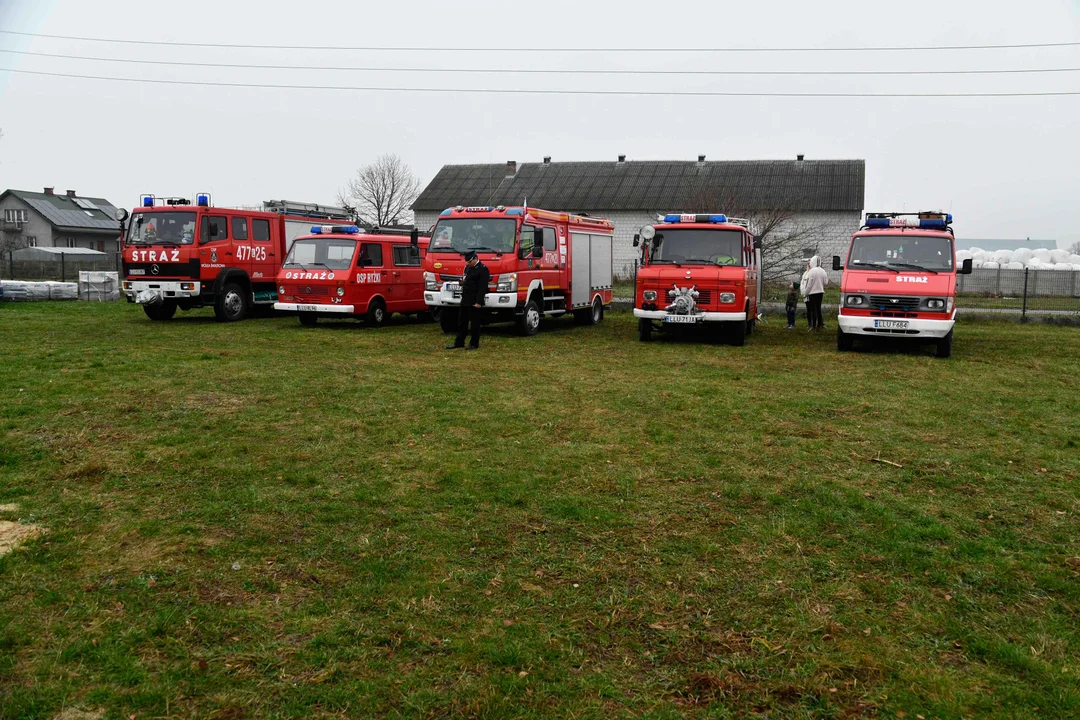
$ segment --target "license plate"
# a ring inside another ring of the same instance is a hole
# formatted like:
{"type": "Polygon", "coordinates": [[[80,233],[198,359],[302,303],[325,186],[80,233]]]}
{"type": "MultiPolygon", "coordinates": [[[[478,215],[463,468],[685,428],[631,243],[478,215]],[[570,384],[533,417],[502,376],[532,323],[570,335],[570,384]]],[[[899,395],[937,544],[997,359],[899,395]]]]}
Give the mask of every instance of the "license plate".
{"type": "Polygon", "coordinates": [[[701,316],[685,315],[666,315],[664,321],[667,323],[696,323],[702,320],[701,316]]]}
{"type": "Polygon", "coordinates": [[[453,292],[460,292],[460,287],[459,283],[453,282],[448,282],[444,285],[444,289],[453,292]]]}
{"type": "Polygon", "coordinates": [[[297,306],[299,312],[316,312],[320,309],[318,305],[301,304],[297,306]]]}
{"type": "Polygon", "coordinates": [[[874,320],[874,328],[889,329],[907,329],[909,324],[908,321],[886,320],[874,320]]]}
{"type": "Polygon", "coordinates": [[[133,269],[129,270],[129,275],[145,275],[145,270],[143,269],[133,269]]]}

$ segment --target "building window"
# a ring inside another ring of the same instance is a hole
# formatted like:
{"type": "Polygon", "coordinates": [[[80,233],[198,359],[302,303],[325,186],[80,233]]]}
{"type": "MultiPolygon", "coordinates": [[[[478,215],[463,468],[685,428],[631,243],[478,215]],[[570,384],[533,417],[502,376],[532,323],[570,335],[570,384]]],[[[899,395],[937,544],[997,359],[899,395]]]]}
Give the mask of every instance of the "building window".
{"type": "Polygon", "coordinates": [[[74,238],[67,238],[66,241],[66,246],[69,248],[73,248],[77,247],[76,239],[74,238]]]}
{"type": "Polygon", "coordinates": [[[4,221],[10,223],[23,224],[28,222],[28,211],[24,209],[5,209],[4,221]]]}
{"type": "Polygon", "coordinates": [[[36,237],[32,236],[28,236],[25,238],[27,247],[37,247],[37,241],[36,237]]]}

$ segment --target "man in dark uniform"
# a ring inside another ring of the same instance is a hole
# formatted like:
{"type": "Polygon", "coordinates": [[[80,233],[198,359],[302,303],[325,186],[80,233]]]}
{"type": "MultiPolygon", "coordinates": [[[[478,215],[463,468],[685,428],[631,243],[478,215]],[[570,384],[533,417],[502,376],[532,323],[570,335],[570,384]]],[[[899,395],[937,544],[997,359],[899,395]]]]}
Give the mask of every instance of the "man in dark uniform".
{"type": "Polygon", "coordinates": [[[484,301],[491,277],[489,270],[479,259],[475,252],[468,251],[463,254],[467,264],[462,279],[458,331],[455,343],[446,349],[465,348],[465,339],[471,325],[470,350],[478,349],[480,337],[484,301]]]}

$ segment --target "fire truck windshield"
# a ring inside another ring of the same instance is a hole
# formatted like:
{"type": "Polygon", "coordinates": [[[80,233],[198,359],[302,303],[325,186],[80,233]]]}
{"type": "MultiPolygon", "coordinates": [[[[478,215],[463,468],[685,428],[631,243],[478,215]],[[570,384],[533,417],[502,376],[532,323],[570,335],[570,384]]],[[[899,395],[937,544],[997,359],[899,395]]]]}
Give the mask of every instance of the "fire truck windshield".
{"type": "Polygon", "coordinates": [[[897,234],[868,235],[856,236],[853,241],[849,258],[849,265],[854,269],[871,269],[875,267],[923,270],[932,272],[953,271],[953,255],[952,240],[946,237],[897,234]]]}
{"type": "Polygon", "coordinates": [[[188,212],[137,212],[132,215],[126,239],[127,244],[166,245],[192,244],[194,240],[196,221],[196,214],[188,212]]]}
{"type": "Polygon", "coordinates": [[[331,270],[342,270],[351,268],[356,248],[356,241],[338,237],[322,237],[316,238],[296,239],[283,265],[288,266],[298,266],[302,267],[310,265],[321,266],[331,270]]]}
{"type": "Polygon", "coordinates": [[[665,228],[656,235],[662,242],[653,244],[654,249],[649,260],[654,263],[695,264],[733,266],[742,266],[742,254],[743,232],[733,230],[691,229],[665,228]]]}
{"type": "Polygon", "coordinates": [[[429,246],[429,252],[448,252],[463,253],[467,251],[505,253],[514,253],[517,229],[515,220],[495,218],[456,218],[440,220],[435,227],[429,246]]]}

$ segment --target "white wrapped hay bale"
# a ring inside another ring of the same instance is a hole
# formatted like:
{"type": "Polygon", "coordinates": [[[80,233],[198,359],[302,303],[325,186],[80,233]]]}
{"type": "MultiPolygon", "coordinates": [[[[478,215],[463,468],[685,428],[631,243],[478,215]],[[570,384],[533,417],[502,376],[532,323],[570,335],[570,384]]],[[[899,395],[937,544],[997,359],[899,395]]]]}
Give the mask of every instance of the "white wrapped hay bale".
{"type": "Polygon", "coordinates": [[[993,253],[991,258],[993,262],[999,263],[999,266],[1010,262],[1013,260],[1012,251],[1008,250],[1000,250],[993,253]]]}
{"type": "Polygon", "coordinates": [[[1052,266],[1054,270],[1061,271],[1071,272],[1075,270],[1075,268],[1072,264],[1068,263],[1057,263],[1052,266]]]}
{"type": "Polygon", "coordinates": [[[1068,262],[1074,265],[1080,265],[1080,254],[1070,254],[1068,262]]]}
{"type": "Polygon", "coordinates": [[[999,269],[1000,265],[994,261],[986,261],[980,266],[984,269],[999,269]]]}
{"type": "Polygon", "coordinates": [[[1044,248],[1033,250],[1033,258],[1044,264],[1049,264],[1051,261],[1051,251],[1044,248]]]}
{"type": "Polygon", "coordinates": [[[108,301],[116,301],[120,300],[118,272],[89,271],[79,271],[78,296],[80,300],[101,302],[108,301]]]}
{"type": "Polygon", "coordinates": [[[1050,256],[1051,262],[1055,264],[1062,263],[1068,263],[1070,253],[1066,250],[1056,249],[1050,251],[1050,256]]]}
{"type": "Polygon", "coordinates": [[[1014,270],[1023,270],[1025,266],[1024,263],[1017,261],[1014,261],[1006,263],[1002,266],[1003,269],[1014,270]]]}
{"type": "Polygon", "coordinates": [[[1014,251],[1013,256],[1014,261],[1026,264],[1033,258],[1033,251],[1028,248],[1021,248],[1014,251]]]}

